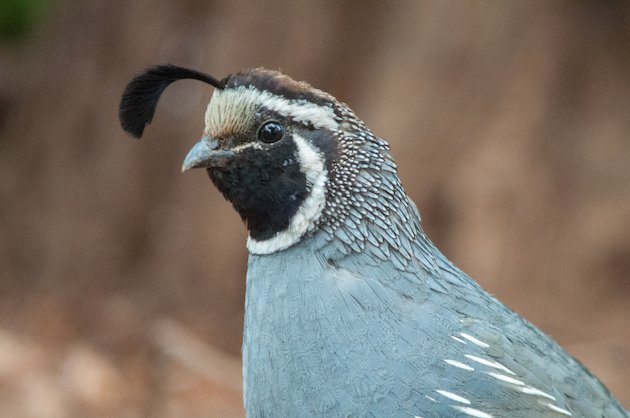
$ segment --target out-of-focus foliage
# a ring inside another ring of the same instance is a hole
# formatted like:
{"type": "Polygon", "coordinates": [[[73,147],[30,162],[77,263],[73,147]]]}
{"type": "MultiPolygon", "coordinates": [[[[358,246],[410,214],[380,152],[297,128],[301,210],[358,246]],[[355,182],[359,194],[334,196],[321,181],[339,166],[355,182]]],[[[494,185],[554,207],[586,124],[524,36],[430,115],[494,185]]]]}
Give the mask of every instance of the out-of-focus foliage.
{"type": "Polygon", "coordinates": [[[43,14],[49,8],[48,0],[3,0],[0,3],[0,39],[11,40],[18,40],[24,38],[33,28],[37,23],[43,14]]]}

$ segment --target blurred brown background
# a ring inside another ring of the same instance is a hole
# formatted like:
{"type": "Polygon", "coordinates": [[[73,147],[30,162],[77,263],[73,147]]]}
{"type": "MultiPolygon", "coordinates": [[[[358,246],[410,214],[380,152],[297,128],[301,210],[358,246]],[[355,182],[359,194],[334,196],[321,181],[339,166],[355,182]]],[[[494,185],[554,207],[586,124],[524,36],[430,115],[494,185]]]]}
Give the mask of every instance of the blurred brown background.
{"type": "Polygon", "coordinates": [[[0,55],[0,407],[3,417],[174,417],[241,416],[239,357],[246,258],[244,226],[201,171],[180,175],[181,160],[200,135],[210,87],[194,81],[181,81],[167,90],[142,141],[134,141],[120,130],[117,115],[119,96],[130,77],[150,64],[168,62],[200,69],[220,77],[245,67],[266,66],[310,82],[350,104],[377,134],[390,140],[406,188],[421,210],[425,229],[447,256],[498,297],[554,337],[604,381],[630,408],[630,42],[630,3],[610,1],[468,2],[203,1],[7,0],[2,3],[0,55]]]}

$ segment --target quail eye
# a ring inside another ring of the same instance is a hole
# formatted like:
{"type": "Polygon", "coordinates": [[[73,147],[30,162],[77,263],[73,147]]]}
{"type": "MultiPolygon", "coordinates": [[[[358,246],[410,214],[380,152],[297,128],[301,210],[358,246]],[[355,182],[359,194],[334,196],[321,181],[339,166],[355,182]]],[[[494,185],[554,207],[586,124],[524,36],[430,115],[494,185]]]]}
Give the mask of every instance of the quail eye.
{"type": "Polygon", "coordinates": [[[258,130],[257,136],[260,141],[267,143],[273,143],[278,141],[283,138],[285,131],[283,125],[276,121],[268,121],[263,124],[258,130]]]}

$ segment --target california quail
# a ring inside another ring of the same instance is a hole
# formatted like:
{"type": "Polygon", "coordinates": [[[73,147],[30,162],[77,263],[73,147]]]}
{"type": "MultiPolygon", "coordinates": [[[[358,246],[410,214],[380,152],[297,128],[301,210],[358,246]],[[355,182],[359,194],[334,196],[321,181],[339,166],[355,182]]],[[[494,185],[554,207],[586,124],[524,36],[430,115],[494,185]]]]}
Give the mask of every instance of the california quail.
{"type": "Polygon", "coordinates": [[[243,348],[244,402],[248,417],[571,417],[626,417],[630,416],[598,379],[542,332],[488,294],[440,253],[422,231],[418,211],[402,187],[387,142],[375,136],[348,106],[326,93],[274,71],[259,68],[235,73],[220,81],[203,73],[169,65],[151,67],[134,78],[124,91],[119,115],[124,129],[139,138],[150,121],[161,93],[171,82],[186,78],[198,79],[216,87],[206,111],[204,136],[187,155],[182,170],[204,166],[214,184],[232,204],[247,225],[249,251],[243,348]]]}

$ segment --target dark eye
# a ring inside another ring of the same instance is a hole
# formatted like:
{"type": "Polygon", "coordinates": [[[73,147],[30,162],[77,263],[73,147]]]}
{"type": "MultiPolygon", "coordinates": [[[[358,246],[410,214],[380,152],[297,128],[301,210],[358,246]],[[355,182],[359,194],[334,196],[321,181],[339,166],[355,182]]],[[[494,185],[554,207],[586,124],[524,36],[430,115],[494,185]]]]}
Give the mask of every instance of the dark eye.
{"type": "Polygon", "coordinates": [[[276,121],[268,121],[263,124],[258,130],[257,136],[260,141],[267,143],[273,143],[278,141],[283,138],[285,131],[283,125],[276,121]]]}

